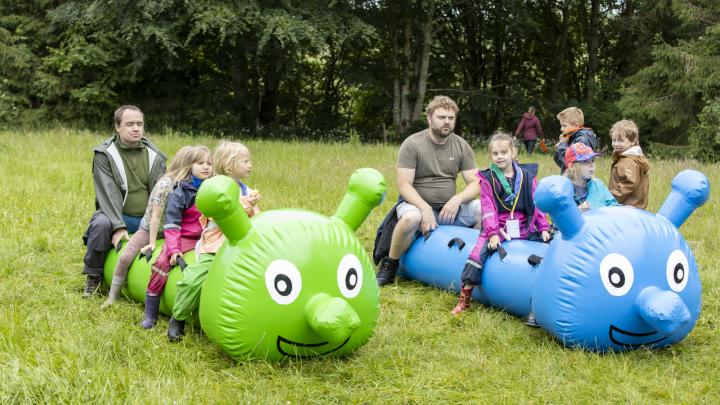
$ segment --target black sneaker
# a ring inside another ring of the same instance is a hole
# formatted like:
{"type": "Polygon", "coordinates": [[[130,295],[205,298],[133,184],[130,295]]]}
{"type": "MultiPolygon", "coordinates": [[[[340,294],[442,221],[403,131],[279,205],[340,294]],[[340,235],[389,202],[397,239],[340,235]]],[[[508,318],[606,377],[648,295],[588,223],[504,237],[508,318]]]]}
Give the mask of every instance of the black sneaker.
{"type": "Polygon", "coordinates": [[[99,293],[102,282],[102,277],[98,275],[87,275],[86,285],[83,291],[82,296],[84,298],[88,298],[94,295],[99,293]]]}
{"type": "Polygon", "coordinates": [[[393,282],[395,278],[398,268],[399,264],[398,260],[385,257],[380,262],[378,266],[378,272],[376,276],[377,282],[379,286],[383,286],[393,282]]]}

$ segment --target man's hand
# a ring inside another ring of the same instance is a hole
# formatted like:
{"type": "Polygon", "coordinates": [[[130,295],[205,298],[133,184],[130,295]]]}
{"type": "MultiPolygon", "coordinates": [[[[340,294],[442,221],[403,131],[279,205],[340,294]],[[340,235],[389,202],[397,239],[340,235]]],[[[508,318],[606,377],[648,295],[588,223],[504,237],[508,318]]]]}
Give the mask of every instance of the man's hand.
{"type": "Polygon", "coordinates": [[[437,228],[437,224],[432,208],[429,207],[421,210],[421,230],[424,236],[430,232],[437,228]]]}
{"type": "Polygon", "coordinates": [[[179,252],[173,254],[170,259],[170,264],[171,266],[175,266],[177,263],[177,258],[183,256],[181,252],[179,252]]]}
{"type": "Polygon", "coordinates": [[[440,223],[445,224],[452,224],[455,220],[457,214],[461,203],[460,199],[456,195],[451,198],[446,202],[439,214],[440,223]]]}
{"type": "Polygon", "coordinates": [[[542,231],[541,235],[543,242],[548,242],[550,239],[550,235],[548,231],[542,231]]]}
{"type": "Polygon", "coordinates": [[[492,250],[496,250],[499,244],[500,240],[498,235],[492,235],[489,240],[488,247],[488,248],[492,250]]]}
{"type": "Polygon", "coordinates": [[[116,248],[118,247],[118,243],[122,240],[129,240],[129,237],[126,228],[120,228],[116,230],[113,233],[111,241],[112,241],[112,245],[116,248]]]}

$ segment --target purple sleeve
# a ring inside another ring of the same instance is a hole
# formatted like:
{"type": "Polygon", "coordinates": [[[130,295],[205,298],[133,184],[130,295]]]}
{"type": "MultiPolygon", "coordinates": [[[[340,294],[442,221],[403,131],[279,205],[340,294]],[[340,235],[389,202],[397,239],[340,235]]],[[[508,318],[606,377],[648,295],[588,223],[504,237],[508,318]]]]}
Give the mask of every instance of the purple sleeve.
{"type": "Polygon", "coordinates": [[[481,235],[482,237],[487,238],[493,235],[497,235],[499,231],[499,220],[497,207],[493,197],[492,186],[478,171],[477,175],[479,179],[481,189],[480,198],[482,213],[482,221],[483,229],[481,235]]]}
{"type": "Polygon", "coordinates": [[[517,136],[523,129],[524,124],[525,120],[522,118],[521,118],[516,128],[514,135],[517,136]]]}
{"type": "Polygon", "coordinates": [[[184,210],[182,189],[178,186],[170,195],[167,202],[167,206],[165,212],[165,220],[164,229],[165,243],[167,246],[168,251],[171,255],[180,252],[180,241],[182,218],[182,214],[184,210]]]}

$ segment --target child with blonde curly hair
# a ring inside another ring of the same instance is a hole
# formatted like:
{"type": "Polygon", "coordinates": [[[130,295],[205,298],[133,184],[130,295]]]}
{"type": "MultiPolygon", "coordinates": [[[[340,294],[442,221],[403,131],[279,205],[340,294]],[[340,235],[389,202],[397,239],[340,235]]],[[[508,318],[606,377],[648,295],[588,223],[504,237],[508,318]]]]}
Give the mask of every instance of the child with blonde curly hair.
{"type": "MultiPolygon", "coordinates": [[[[216,253],[226,239],[214,221],[203,216],[201,220],[204,230],[196,247],[197,262],[187,267],[183,273],[183,279],[177,282],[177,292],[168,331],[168,340],[173,341],[180,340],[184,333],[184,326],[185,322],[197,308],[203,283],[207,278],[208,272],[216,253]]],[[[241,191],[240,202],[247,214],[251,218],[259,212],[257,205],[261,197],[258,191],[251,189],[245,183],[252,172],[252,161],[249,149],[241,143],[225,141],[218,145],[213,155],[214,174],[228,176],[237,182],[241,191]]]]}

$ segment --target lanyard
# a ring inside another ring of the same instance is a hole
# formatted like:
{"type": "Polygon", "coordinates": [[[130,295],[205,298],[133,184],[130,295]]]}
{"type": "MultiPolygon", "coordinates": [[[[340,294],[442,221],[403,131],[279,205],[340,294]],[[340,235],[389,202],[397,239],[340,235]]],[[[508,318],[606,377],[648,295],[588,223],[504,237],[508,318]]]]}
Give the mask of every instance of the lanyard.
{"type": "Polygon", "coordinates": [[[511,208],[505,205],[503,199],[499,196],[495,187],[495,178],[493,178],[491,174],[492,181],[493,180],[491,184],[495,195],[497,200],[505,209],[510,211],[510,218],[514,220],[514,212],[520,196],[522,192],[523,174],[522,170],[515,170],[519,171],[520,177],[520,185],[514,201],[511,208]]]}

